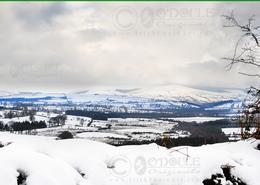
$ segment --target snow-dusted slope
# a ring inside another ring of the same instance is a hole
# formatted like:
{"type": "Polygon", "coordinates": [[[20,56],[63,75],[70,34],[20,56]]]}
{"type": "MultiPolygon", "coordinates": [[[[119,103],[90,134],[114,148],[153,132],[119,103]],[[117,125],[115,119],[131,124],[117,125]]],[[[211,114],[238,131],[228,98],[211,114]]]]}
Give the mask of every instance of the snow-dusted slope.
{"type": "Polygon", "coordinates": [[[125,107],[128,109],[133,109],[137,110],[144,109],[151,109],[156,110],[167,109],[192,108],[202,108],[206,110],[215,110],[236,109],[236,107],[240,107],[245,94],[243,91],[235,90],[228,90],[216,92],[197,89],[188,87],[173,85],[169,85],[167,86],[160,86],[140,88],[126,89],[104,88],[93,88],[88,90],[70,93],[43,93],[37,92],[3,93],[0,97],[0,102],[31,102],[35,103],[64,104],[85,104],[93,106],[97,105],[100,106],[109,106],[119,108],[125,107]]]}
{"type": "Polygon", "coordinates": [[[50,93],[32,92],[20,92],[16,93],[6,92],[4,93],[0,93],[0,102],[14,102],[12,103],[19,102],[38,102],[59,103],[67,103],[67,96],[63,93],[50,93]]]}
{"type": "Polygon", "coordinates": [[[216,92],[197,89],[183,86],[175,85],[170,85],[166,86],[157,86],[140,88],[126,89],[111,89],[113,88],[107,89],[97,88],[89,90],[68,94],[68,96],[72,101],[78,98],[83,100],[91,96],[101,97],[101,95],[107,98],[112,97],[134,97],[139,98],[150,99],[178,101],[188,101],[194,103],[204,103],[220,101],[241,98],[245,96],[245,92],[238,90],[228,90],[216,92]]]}
{"type": "Polygon", "coordinates": [[[228,164],[233,166],[231,173],[245,182],[249,185],[259,185],[259,179],[258,174],[260,170],[260,151],[255,149],[256,145],[260,142],[245,141],[201,146],[202,147],[180,147],[168,149],[152,144],[147,145],[115,147],[105,144],[83,139],[59,140],[37,136],[30,136],[16,135],[0,132],[0,140],[4,147],[0,148],[0,185],[17,185],[17,177],[22,171],[26,176],[26,184],[29,185],[126,185],[170,185],[174,184],[185,185],[201,185],[204,178],[210,178],[212,174],[218,173],[223,174],[220,166],[228,164]],[[188,154],[188,157],[183,154],[188,154]]]}
{"type": "Polygon", "coordinates": [[[101,105],[119,107],[123,106],[129,109],[148,109],[159,110],[164,109],[197,108],[201,108],[208,111],[229,110],[235,111],[242,107],[242,102],[246,94],[242,91],[236,90],[228,90],[216,92],[197,89],[182,86],[172,85],[170,86],[161,86],[141,88],[125,89],[107,89],[97,88],[89,90],[78,92],[71,93],[67,94],[68,101],[76,103],[85,103],[97,105],[101,105]]]}
{"type": "Polygon", "coordinates": [[[52,93],[30,92],[24,92],[14,93],[2,91],[0,93],[0,99],[15,98],[41,98],[45,97],[62,98],[66,97],[70,100],[74,102],[83,102],[99,100],[111,98],[115,100],[120,100],[129,98],[134,100],[135,97],[136,100],[143,99],[149,99],[179,101],[187,101],[195,103],[200,103],[213,102],[234,99],[243,98],[245,94],[243,91],[237,90],[228,90],[216,92],[197,89],[183,86],[173,85],[169,85],[167,86],[157,86],[140,88],[126,89],[104,88],[92,88],[88,90],[78,92],[68,93],[52,93]]]}
{"type": "MultiPolygon", "coordinates": [[[[234,99],[239,97],[242,93],[241,91],[232,90],[228,91],[224,91],[216,92],[197,89],[183,86],[171,85],[167,85],[169,86],[160,86],[145,88],[141,88],[130,91],[124,94],[129,94],[133,96],[144,97],[148,98],[146,97],[157,99],[171,100],[180,101],[199,102],[199,103],[206,102],[212,102],[224,100],[234,99]]],[[[122,92],[122,90],[116,90],[122,92]]]]}

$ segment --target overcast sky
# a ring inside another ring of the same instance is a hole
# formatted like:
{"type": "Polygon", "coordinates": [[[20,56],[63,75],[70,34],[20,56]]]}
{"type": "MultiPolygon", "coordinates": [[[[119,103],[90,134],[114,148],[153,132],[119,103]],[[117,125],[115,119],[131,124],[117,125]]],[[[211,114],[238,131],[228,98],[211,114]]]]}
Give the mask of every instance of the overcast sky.
{"type": "Polygon", "coordinates": [[[231,55],[240,33],[234,28],[223,28],[223,19],[222,14],[228,14],[233,10],[238,19],[243,22],[254,13],[260,24],[260,3],[197,3],[193,4],[189,2],[185,3],[125,3],[121,4],[113,3],[1,3],[0,8],[0,56],[1,60],[0,75],[0,90],[30,91],[69,91],[89,89],[94,86],[107,86],[131,88],[136,87],[159,85],[180,84],[193,87],[214,88],[243,88],[256,83],[258,79],[241,76],[238,71],[252,70],[241,66],[236,66],[230,71],[226,71],[225,64],[220,58],[231,55]]]}

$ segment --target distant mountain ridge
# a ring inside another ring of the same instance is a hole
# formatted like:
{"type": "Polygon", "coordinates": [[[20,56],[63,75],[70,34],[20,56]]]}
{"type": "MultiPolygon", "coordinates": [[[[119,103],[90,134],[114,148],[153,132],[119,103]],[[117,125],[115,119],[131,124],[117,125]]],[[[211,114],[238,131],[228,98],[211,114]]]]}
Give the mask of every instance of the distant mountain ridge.
{"type": "Polygon", "coordinates": [[[209,110],[237,109],[237,107],[241,106],[246,93],[242,91],[229,89],[229,90],[216,92],[203,90],[182,86],[160,86],[145,88],[119,89],[107,88],[108,89],[99,88],[95,88],[77,92],[67,93],[52,93],[30,92],[25,92],[11,93],[4,91],[0,92],[0,102],[2,103],[6,102],[17,103],[15,102],[26,103],[31,102],[36,104],[41,103],[61,105],[66,104],[81,104],[95,106],[95,105],[102,106],[121,107],[123,106],[130,109],[157,109],[155,110],[166,109],[195,108],[209,110]]]}

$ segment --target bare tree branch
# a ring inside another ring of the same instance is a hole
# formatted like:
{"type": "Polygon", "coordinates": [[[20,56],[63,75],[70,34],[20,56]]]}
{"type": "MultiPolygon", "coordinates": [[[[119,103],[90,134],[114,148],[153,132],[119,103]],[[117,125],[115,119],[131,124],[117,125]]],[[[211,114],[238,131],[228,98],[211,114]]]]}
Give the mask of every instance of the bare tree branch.
{"type": "MultiPolygon", "coordinates": [[[[231,27],[240,29],[241,35],[238,40],[235,44],[234,52],[232,57],[221,58],[229,63],[226,67],[230,70],[234,65],[239,64],[249,65],[260,69],[260,56],[258,52],[260,51],[259,40],[259,36],[257,32],[260,26],[254,26],[254,15],[249,18],[246,25],[240,24],[238,20],[237,20],[234,15],[232,11],[231,14],[223,16],[229,24],[223,27],[231,27]]],[[[260,113],[260,87],[251,87],[248,91],[248,95],[250,95],[250,101],[246,105],[243,110],[241,126],[242,130],[242,138],[249,137],[244,131],[243,133],[243,127],[246,128],[252,127],[255,123],[259,124],[257,127],[257,131],[251,136],[260,137],[260,124],[255,121],[255,117],[260,113]]],[[[239,74],[244,75],[251,77],[255,77],[260,78],[260,73],[252,74],[245,72],[239,72],[239,74]]]]}
{"type": "Polygon", "coordinates": [[[254,24],[255,18],[254,20],[254,15],[249,18],[246,24],[243,25],[239,23],[235,17],[233,12],[232,11],[230,15],[223,15],[223,16],[228,23],[227,25],[224,25],[224,27],[234,27],[240,29],[240,30],[242,34],[238,40],[235,45],[234,52],[232,57],[228,57],[222,58],[224,60],[229,62],[230,63],[226,66],[228,70],[230,70],[234,64],[242,63],[245,64],[251,65],[256,67],[260,67],[260,60],[255,56],[256,52],[255,48],[259,48],[260,47],[259,42],[259,36],[256,31],[260,28],[260,26],[255,26],[254,24]],[[242,45],[242,40],[243,40],[247,41],[244,43],[245,46],[242,45]]]}
{"type": "Polygon", "coordinates": [[[239,74],[248,76],[253,77],[259,77],[260,79],[260,74],[250,74],[242,72],[239,72],[239,74]]]}

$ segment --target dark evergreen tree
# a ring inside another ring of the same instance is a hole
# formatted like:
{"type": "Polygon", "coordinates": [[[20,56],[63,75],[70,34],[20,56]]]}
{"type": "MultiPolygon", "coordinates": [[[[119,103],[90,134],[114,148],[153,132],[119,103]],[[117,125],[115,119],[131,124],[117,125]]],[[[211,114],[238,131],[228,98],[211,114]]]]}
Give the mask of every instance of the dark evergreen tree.
{"type": "Polygon", "coordinates": [[[62,133],[58,135],[58,138],[61,139],[72,139],[73,137],[72,133],[68,131],[63,131],[62,133]]]}

